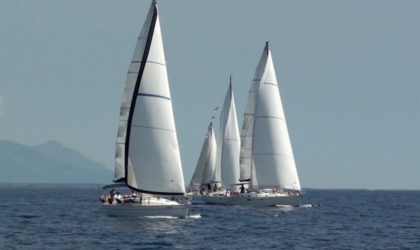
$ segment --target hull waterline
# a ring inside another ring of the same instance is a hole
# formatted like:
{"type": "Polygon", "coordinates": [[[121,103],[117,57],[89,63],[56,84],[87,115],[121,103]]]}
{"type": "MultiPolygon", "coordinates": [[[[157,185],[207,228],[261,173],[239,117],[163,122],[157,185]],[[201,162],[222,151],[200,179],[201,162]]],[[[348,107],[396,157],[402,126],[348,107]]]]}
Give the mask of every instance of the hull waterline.
{"type": "Polygon", "coordinates": [[[212,196],[208,195],[202,197],[206,204],[219,205],[235,205],[256,206],[270,206],[285,205],[298,207],[301,203],[303,198],[301,195],[274,195],[276,196],[264,195],[241,194],[237,196],[230,196],[222,195],[218,196],[216,195],[212,196]]]}

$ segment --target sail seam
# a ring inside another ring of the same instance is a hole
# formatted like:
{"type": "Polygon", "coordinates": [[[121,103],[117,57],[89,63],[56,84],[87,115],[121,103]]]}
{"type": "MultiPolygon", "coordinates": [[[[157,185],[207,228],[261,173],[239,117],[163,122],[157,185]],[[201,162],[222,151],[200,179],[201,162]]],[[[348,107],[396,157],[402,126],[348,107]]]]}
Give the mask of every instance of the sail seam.
{"type": "Polygon", "coordinates": [[[277,87],[278,85],[276,83],[264,82],[263,83],[263,84],[275,86],[277,87]]]}
{"type": "Polygon", "coordinates": [[[169,100],[172,100],[168,97],[160,95],[154,94],[143,93],[139,93],[136,95],[141,96],[152,97],[159,98],[167,100],[171,101],[169,100]]]}
{"type": "Polygon", "coordinates": [[[174,132],[175,130],[163,128],[148,126],[138,125],[132,124],[132,127],[141,128],[147,128],[161,130],[169,131],[174,132]]]}
{"type": "Polygon", "coordinates": [[[224,138],[224,141],[241,141],[237,139],[234,139],[224,138]]]}
{"type": "Polygon", "coordinates": [[[293,155],[280,154],[272,153],[253,153],[253,155],[271,155],[282,156],[294,159],[293,155]]]}
{"type": "Polygon", "coordinates": [[[269,116],[255,116],[255,118],[263,118],[267,119],[272,118],[281,120],[285,121],[285,119],[281,117],[269,116]]]}
{"type": "MultiPolygon", "coordinates": [[[[167,65],[159,62],[146,60],[147,63],[151,63],[156,64],[163,66],[165,66],[167,65]]],[[[140,63],[143,61],[131,61],[131,63],[140,63]]]]}

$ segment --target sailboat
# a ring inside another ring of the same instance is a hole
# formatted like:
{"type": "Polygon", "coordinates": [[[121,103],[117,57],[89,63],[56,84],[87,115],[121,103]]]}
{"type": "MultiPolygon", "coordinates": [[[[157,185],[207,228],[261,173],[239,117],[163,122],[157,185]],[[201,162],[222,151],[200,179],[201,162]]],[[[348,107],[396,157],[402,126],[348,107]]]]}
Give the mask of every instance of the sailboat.
{"type": "Polygon", "coordinates": [[[189,186],[192,191],[199,191],[205,186],[206,186],[214,181],[215,174],[216,154],[217,147],[216,143],[215,134],[213,127],[213,122],[210,122],[206,135],[196,167],[195,171],[193,175],[189,186]]]}
{"type": "Polygon", "coordinates": [[[199,160],[191,181],[190,186],[192,200],[192,204],[200,204],[205,203],[206,196],[212,196],[225,195],[227,190],[237,190],[237,186],[232,185],[238,182],[239,176],[239,161],[240,139],[232,88],[232,77],[230,77],[230,84],[225,99],[222,111],[220,115],[220,129],[219,144],[216,143],[213,126],[213,122],[210,123],[207,135],[203,145],[199,160]]]}
{"type": "Polygon", "coordinates": [[[115,202],[115,199],[104,199],[102,209],[106,214],[114,216],[164,216],[187,217],[188,207],[184,199],[185,191],[183,175],[173,112],[165,59],[157,4],[154,0],[151,5],[136,45],[134,53],[128,70],[124,93],[120,109],[119,125],[116,143],[116,150],[114,180],[115,184],[108,185],[111,187],[124,186],[132,190],[132,194],[123,196],[115,202]]]}
{"type": "Polygon", "coordinates": [[[221,174],[221,184],[223,189],[228,190],[236,190],[239,188],[234,184],[238,183],[239,177],[239,164],[240,142],[240,137],[237,119],[234,94],[233,95],[232,80],[232,76],[230,76],[229,86],[226,94],[223,106],[220,116],[220,137],[218,146],[217,163],[216,168],[221,174]]]}
{"type": "Polygon", "coordinates": [[[190,196],[192,204],[203,204],[202,195],[208,192],[212,185],[215,185],[215,174],[216,160],[217,146],[215,137],[215,133],[213,127],[213,122],[210,122],[207,131],[205,139],[202,146],[201,151],[194,173],[192,177],[188,188],[190,192],[187,194],[190,196]]]}
{"type": "Polygon", "coordinates": [[[239,178],[242,183],[239,194],[234,192],[229,195],[207,196],[205,202],[211,204],[242,205],[268,206],[279,205],[287,205],[298,206],[302,199],[302,194],[284,114],[269,44],[267,42],[259,62],[251,85],[245,110],[241,136],[239,178]]]}

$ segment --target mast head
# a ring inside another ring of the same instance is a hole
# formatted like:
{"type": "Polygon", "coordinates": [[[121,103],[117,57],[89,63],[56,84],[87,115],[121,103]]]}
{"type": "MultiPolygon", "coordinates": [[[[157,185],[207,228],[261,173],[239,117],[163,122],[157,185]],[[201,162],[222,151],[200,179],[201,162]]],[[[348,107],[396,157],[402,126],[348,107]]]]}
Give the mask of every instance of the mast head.
{"type": "Polygon", "coordinates": [[[266,41],[265,48],[267,54],[268,56],[269,50],[269,41],[266,41]]]}
{"type": "Polygon", "coordinates": [[[152,0],[151,6],[152,5],[157,11],[158,5],[156,0],[152,0]]]}

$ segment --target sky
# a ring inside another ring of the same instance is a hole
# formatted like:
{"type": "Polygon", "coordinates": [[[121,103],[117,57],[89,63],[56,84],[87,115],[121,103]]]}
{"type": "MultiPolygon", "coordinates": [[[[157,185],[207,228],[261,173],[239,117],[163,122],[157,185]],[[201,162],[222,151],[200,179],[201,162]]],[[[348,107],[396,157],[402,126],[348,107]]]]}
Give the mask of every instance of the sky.
{"type": "MultiPolygon", "coordinates": [[[[282,1],[220,0],[204,1],[182,0],[174,1],[158,0],[171,91],[185,180],[188,184],[193,173],[214,107],[221,106],[228,86],[229,75],[233,73],[233,85],[240,127],[247,96],[254,72],[266,40],[270,43],[290,136],[301,184],[307,188],[420,189],[420,116],[418,110],[420,106],[420,1],[365,0],[346,1],[324,0],[282,1]]],[[[112,169],[114,164],[115,144],[120,104],[127,71],[137,37],[144,21],[150,2],[133,0],[120,1],[104,0],[39,0],[35,1],[13,0],[1,0],[0,7],[0,138],[28,145],[37,145],[53,139],[112,169]]]]}

